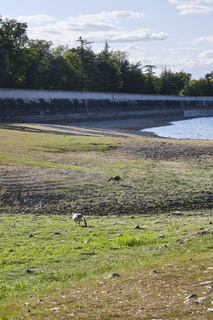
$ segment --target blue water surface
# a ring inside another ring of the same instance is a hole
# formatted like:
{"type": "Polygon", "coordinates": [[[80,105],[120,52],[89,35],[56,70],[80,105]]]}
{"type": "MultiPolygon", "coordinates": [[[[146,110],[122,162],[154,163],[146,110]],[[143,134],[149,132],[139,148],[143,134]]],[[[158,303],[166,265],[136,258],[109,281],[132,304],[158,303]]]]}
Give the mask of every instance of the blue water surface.
{"type": "Polygon", "coordinates": [[[147,128],[140,131],[152,132],[157,135],[162,137],[171,138],[182,139],[209,140],[213,140],[213,117],[204,117],[200,118],[197,118],[186,120],[177,121],[171,122],[171,125],[160,127],[147,128]]]}

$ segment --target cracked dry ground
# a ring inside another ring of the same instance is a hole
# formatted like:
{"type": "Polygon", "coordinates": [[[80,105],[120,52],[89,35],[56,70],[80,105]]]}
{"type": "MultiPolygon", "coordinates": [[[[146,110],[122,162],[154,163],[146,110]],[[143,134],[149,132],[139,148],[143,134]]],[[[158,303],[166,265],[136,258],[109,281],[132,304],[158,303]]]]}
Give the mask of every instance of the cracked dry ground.
{"type": "MultiPolygon", "coordinates": [[[[74,210],[80,210],[85,213],[94,212],[98,214],[113,213],[115,214],[128,213],[129,208],[119,204],[115,194],[108,192],[111,187],[107,182],[110,172],[104,174],[94,170],[83,171],[60,168],[26,166],[10,163],[0,163],[0,209],[2,212],[15,213],[34,213],[67,214],[74,210]]],[[[213,143],[206,141],[185,141],[158,139],[147,139],[143,140],[133,139],[130,142],[118,144],[117,148],[107,152],[95,153],[89,153],[98,161],[103,161],[103,165],[110,159],[117,158],[121,161],[125,161],[125,159],[151,159],[159,161],[190,161],[202,166],[205,163],[211,163],[213,155],[213,143]]],[[[128,185],[132,183],[131,178],[126,177],[123,183],[122,187],[128,187],[128,195],[130,199],[135,197],[140,200],[135,189],[128,185]]],[[[79,152],[79,156],[78,163],[71,163],[71,165],[75,165],[87,168],[87,153],[79,152]]],[[[51,154],[46,157],[53,162],[60,163],[60,158],[56,155],[51,154]]],[[[209,186],[207,194],[208,199],[212,204],[212,191],[209,186]]],[[[143,194],[143,189],[139,191],[143,194]]],[[[148,202],[153,198],[149,198],[148,202]]]]}

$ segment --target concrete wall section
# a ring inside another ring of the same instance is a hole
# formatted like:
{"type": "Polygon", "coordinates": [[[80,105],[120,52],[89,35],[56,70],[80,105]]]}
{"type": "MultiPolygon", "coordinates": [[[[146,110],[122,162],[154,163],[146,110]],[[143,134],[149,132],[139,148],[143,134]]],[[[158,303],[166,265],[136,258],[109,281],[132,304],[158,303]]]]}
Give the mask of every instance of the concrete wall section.
{"type": "Polygon", "coordinates": [[[166,96],[152,95],[105,93],[53,91],[27,90],[0,89],[0,122],[16,122],[49,123],[91,121],[97,121],[115,119],[140,118],[149,118],[153,117],[175,119],[180,119],[201,116],[209,116],[213,115],[213,97],[186,97],[166,96]]]}

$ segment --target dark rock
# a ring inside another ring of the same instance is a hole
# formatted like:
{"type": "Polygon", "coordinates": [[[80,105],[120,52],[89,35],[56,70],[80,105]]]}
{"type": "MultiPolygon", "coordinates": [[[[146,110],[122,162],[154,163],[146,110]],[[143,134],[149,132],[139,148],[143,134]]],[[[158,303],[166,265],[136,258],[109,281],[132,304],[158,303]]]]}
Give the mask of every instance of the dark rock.
{"type": "Polygon", "coordinates": [[[35,272],[31,269],[27,269],[26,272],[29,273],[33,273],[35,272]]]}
{"type": "Polygon", "coordinates": [[[138,225],[137,225],[133,228],[136,229],[140,229],[142,228],[138,225]]]}
{"type": "Polygon", "coordinates": [[[107,277],[105,278],[109,278],[120,277],[120,275],[116,273],[113,273],[111,274],[107,277]]]}
{"type": "Polygon", "coordinates": [[[177,239],[176,242],[180,244],[183,244],[185,242],[181,239],[177,239]]]}
{"type": "Polygon", "coordinates": [[[158,272],[156,271],[158,270],[154,269],[148,274],[152,275],[150,274],[156,274],[158,272]]]}
{"type": "Polygon", "coordinates": [[[197,295],[196,294],[192,294],[188,296],[184,299],[187,300],[197,298],[197,295]]]}

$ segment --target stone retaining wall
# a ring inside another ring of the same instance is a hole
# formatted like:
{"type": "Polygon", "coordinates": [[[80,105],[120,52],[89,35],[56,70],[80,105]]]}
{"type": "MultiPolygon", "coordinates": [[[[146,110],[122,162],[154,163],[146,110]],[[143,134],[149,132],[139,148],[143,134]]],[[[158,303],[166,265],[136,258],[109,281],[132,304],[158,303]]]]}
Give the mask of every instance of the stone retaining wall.
{"type": "Polygon", "coordinates": [[[15,122],[44,123],[70,123],[88,121],[98,121],[116,119],[141,118],[159,118],[180,119],[204,116],[213,116],[213,97],[187,97],[167,96],[153,95],[131,94],[80,92],[29,90],[0,89],[0,122],[15,122]]]}

